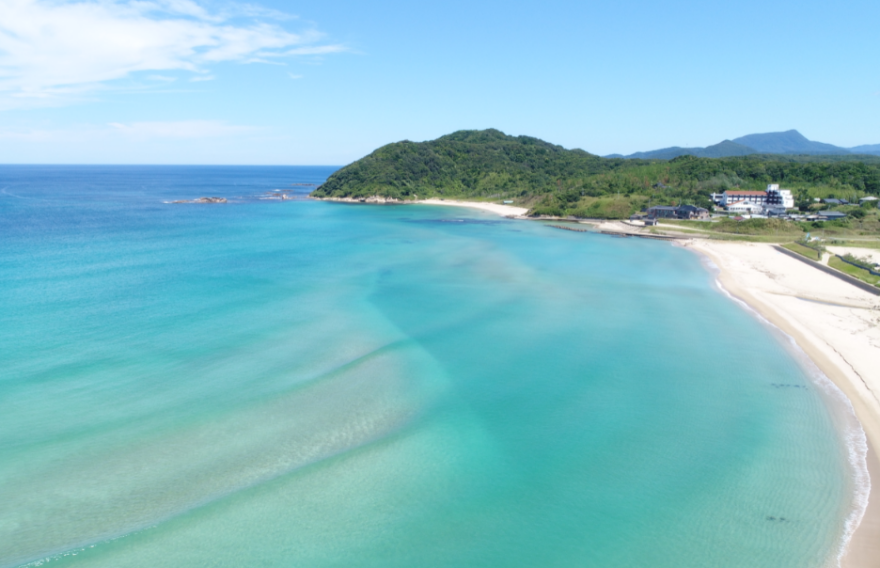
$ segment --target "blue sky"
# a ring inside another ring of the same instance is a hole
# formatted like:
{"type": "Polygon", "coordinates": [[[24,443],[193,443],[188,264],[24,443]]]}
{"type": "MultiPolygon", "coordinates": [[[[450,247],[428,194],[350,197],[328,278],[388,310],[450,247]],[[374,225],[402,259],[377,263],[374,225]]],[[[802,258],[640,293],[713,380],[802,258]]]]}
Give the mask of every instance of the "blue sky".
{"type": "Polygon", "coordinates": [[[391,141],[432,139],[455,130],[496,128],[599,154],[626,153],[675,145],[703,146],[750,133],[797,129],[810,139],[845,146],[880,143],[880,74],[875,24],[880,18],[880,3],[856,0],[843,5],[812,1],[744,0],[735,4],[672,0],[664,2],[483,1],[405,2],[392,0],[246,3],[186,0],[90,1],[0,0],[0,163],[346,164],[391,141]]]}

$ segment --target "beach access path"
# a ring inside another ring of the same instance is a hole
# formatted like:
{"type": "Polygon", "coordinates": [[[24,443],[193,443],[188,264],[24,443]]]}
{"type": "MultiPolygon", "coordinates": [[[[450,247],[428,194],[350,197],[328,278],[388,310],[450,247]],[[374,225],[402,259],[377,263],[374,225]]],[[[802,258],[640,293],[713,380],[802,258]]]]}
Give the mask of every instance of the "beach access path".
{"type": "Polygon", "coordinates": [[[688,242],[686,246],[707,256],[719,267],[719,281],[731,294],[745,302],[773,324],[792,337],[814,362],[849,398],[867,436],[870,448],[868,458],[872,487],[868,509],[851,542],[843,563],[844,568],[880,567],[880,462],[877,451],[880,447],[880,298],[781,253],[768,244],[716,241],[696,239],[688,242]]]}

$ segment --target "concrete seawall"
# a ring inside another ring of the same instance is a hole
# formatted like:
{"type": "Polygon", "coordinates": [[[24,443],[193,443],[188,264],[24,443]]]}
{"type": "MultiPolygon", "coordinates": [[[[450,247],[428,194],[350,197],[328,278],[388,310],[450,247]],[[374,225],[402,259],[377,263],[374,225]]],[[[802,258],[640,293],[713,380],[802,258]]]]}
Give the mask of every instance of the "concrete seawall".
{"type": "Polygon", "coordinates": [[[816,268],[826,273],[836,277],[864,290],[872,294],[880,296],[880,289],[856,278],[843,273],[832,268],[811,260],[794,252],[774,244],[774,248],[780,252],[816,268]]]}

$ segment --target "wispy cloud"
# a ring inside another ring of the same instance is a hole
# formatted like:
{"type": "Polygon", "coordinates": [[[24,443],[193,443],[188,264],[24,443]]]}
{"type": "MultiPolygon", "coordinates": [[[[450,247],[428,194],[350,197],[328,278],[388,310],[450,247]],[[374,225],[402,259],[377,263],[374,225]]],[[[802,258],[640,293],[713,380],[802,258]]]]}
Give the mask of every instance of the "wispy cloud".
{"type": "Polygon", "coordinates": [[[187,121],[148,122],[137,122],[129,124],[115,123],[108,124],[112,129],[127,136],[142,138],[209,138],[225,136],[230,136],[258,130],[252,127],[231,125],[221,121],[199,120],[189,120],[187,121]]]}
{"type": "Polygon", "coordinates": [[[300,56],[336,53],[347,50],[343,45],[327,43],[323,33],[307,28],[294,32],[263,20],[270,18],[277,23],[285,15],[250,4],[232,4],[222,12],[211,11],[193,0],[92,0],[59,2],[50,0],[0,0],[0,109],[47,104],[63,104],[107,88],[107,83],[141,72],[193,72],[200,81],[210,76],[208,70],[214,64],[224,62],[248,63],[300,56]]]}
{"type": "Polygon", "coordinates": [[[27,142],[74,142],[129,139],[141,141],[167,139],[191,139],[228,137],[258,133],[262,130],[255,127],[229,124],[223,121],[207,120],[188,120],[186,121],[168,121],[121,123],[112,123],[105,125],[83,125],[69,129],[0,129],[0,139],[9,139],[27,142]]]}

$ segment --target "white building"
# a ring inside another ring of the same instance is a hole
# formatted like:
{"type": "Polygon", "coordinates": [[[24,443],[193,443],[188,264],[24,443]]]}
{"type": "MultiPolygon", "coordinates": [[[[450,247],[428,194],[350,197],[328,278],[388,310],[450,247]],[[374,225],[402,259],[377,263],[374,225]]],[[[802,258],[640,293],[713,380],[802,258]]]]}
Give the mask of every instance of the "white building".
{"type": "Polygon", "coordinates": [[[747,204],[760,206],[760,210],[753,211],[754,213],[783,214],[786,210],[794,207],[794,199],[790,190],[780,190],[778,184],[768,184],[766,191],[729,190],[722,193],[720,203],[730,211],[739,213],[743,211],[743,204],[747,204]],[[737,205],[736,210],[730,208],[737,205]]]}
{"type": "Polygon", "coordinates": [[[732,203],[727,206],[727,210],[732,213],[741,214],[746,214],[750,215],[755,214],[762,214],[764,211],[764,205],[743,200],[732,203]]]}
{"type": "Polygon", "coordinates": [[[767,208],[783,212],[787,209],[794,208],[794,199],[790,190],[780,190],[778,184],[769,184],[766,191],[767,197],[766,203],[769,207],[767,208]]]}
{"type": "Polygon", "coordinates": [[[763,205],[767,202],[767,191],[732,190],[728,190],[723,193],[721,204],[728,208],[733,204],[741,202],[763,205]]]}

